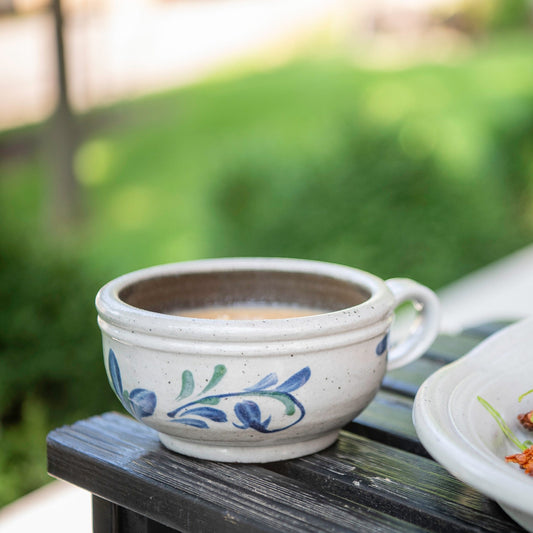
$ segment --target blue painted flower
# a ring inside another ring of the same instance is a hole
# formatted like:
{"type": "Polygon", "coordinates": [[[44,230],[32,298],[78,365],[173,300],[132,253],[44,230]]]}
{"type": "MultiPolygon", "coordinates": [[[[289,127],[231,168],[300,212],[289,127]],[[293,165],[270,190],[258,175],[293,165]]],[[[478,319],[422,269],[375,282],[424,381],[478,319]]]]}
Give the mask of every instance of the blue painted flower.
{"type": "Polygon", "coordinates": [[[268,426],[271,420],[270,416],[265,420],[261,422],[261,412],[259,406],[254,401],[246,400],[235,404],[234,411],[236,415],[242,423],[242,425],[238,425],[234,423],[234,426],[240,429],[246,429],[250,428],[263,433],[268,433],[268,426]]]}
{"type": "Polygon", "coordinates": [[[153,414],[157,403],[156,394],[152,391],[140,388],[136,388],[129,393],[129,400],[134,416],[140,418],[149,416],[153,414]]]}
{"type": "Polygon", "coordinates": [[[152,391],[141,388],[137,388],[129,392],[123,388],[119,364],[114,351],[110,349],[108,355],[108,365],[112,388],[126,410],[135,417],[140,418],[151,416],[155,410],[157,402],[156,394],[152,391]]]}

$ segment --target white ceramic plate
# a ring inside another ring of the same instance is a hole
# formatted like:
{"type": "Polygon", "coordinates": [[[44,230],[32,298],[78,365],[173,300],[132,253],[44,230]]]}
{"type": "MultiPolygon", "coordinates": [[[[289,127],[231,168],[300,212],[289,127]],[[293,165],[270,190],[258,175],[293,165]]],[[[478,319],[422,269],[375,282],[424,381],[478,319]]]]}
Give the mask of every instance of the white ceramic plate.
{"type": "Polygon", "coordinates": [[[478,395],[488,401],[501,415],[520,440],[533,440],[533,433],[522,428],[516,418],[518,414],[533,409],[533,394],[527,396],[518,404],[518,396],[533,388],[533,318],[529,318],[494,334],[461,359],[441,369],[427,379],[420,388],[415,399],[413,417],[417,433],[426,450],[453,475],[499,503],[509,516],[528,530],[533,532],[533,476],[526,475],[516,464],[506,463],[504,457],[519,451],[503,434],[494,420],[477,399],[478,395]]]}

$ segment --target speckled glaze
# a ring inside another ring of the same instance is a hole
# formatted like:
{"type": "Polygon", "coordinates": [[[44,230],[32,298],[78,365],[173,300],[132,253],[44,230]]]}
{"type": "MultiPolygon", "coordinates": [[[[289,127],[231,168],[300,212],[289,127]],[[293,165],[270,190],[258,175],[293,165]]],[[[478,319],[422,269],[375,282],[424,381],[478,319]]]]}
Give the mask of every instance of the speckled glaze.
{"type": "Polygon", "coordinates": [[[333,264],[305,260],[264,258],[239,258],[206,260],[158,266],[131,273],[111,281],[100,290],[96,299],[98,322],[102,332],[105,365],[111,386],[126,409],[139,420],[158,431],[162,444],[175,451],[200,458],[236,462],[266,462],[291,458],[315,452],[335,442],[341,427],[360,413],[375,396],[387,369],[397,368],[419,357],[430,345],[438,332],[439,304],[433,292],[412,280],[396,279],[385,281],[360,270],[333,264]],[[327,310],[322,314],[296,318],[260,320],[220,320],[184,317],[170,314],[168,308],[178,305],[225,303],[232,298],[233,287],[241,300],[249,293],[249,299],[311,305],[327,310]],[[389,332],[395,308],[405,301],[413,301],[419,315],[408,337],[396,346],[388,347],[389,332]]]}

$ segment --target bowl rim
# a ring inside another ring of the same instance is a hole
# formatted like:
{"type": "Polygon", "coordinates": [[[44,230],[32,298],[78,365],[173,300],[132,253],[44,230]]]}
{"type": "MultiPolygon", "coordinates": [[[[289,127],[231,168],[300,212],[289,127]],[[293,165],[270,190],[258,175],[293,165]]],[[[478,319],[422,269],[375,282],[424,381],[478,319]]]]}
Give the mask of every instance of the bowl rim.
{"type": "Polygon", "coordinates": [[[189,339],[205,339],[206,335],[222,340],[237,339],[246,336],[265,340],[307,338],[338,334],[356,329],[360,331],[366,328],[377,330],[366,335],[377,335],[391,323],[394,304],[394,298],[383,280],[374,275],[356,268],[320,261],[300,259],[255,257],[251,258],[229,258],[207,259],[159,265],[131,272],[110,281],[99,290],[95,302],[101,327],[119,328],[148,335],[189,339]],[[124,288],[132,284],[152,278],[184,274],[197,273],[247,271],[251,270],[309,274],[327,277],[361,287],[370,294],[369,298],[357,305],[343,309],[309,316],[275,319],[247,320],[235,320],[196,318],[154,312],[130,305],[121,299],[119,295],[124,288]]]}

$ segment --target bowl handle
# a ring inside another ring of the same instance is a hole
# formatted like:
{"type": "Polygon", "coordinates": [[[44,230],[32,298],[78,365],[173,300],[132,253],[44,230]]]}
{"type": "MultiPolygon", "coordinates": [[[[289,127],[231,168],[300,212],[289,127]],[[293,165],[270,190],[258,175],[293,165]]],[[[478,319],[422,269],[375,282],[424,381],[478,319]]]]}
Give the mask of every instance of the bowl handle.
{"type": "Polygon", "coordinates": [[[391,370],[405,365],[420,357],[430,346],[438,334],[440,322],[440,303],[435,293],[427,287],[407,278],[395,278],[385,281],[395,300],[395,308],[405,302],[412,301],[416,314],[406,337],[390,348],[388,356],[387,370],[391,370]]]}

